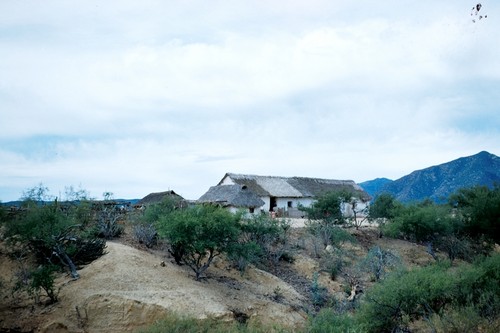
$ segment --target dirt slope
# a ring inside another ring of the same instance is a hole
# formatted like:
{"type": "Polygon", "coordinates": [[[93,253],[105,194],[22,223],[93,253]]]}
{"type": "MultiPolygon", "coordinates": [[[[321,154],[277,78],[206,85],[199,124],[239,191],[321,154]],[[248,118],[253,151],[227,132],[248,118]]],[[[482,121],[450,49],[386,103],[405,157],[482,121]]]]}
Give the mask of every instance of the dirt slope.
{"type": "Polygon", "coordinates": [[[279,322],[293,326],[301,325],[306,317],[301,310],[302,297],[291,287],[271,274],[255,269],[249,270],[242,279],[238,271],[226,269],[222,260],[209,269],[210,278],[199,282],[193,279],[188,267],[180,267],[168,261],[156,254],[145,252],[117,242],[108,242],[107,254],[79,271],[81,276],[80,280],[72,281],[66,276],[59,277],[58,283],[61,287],[58,304],[41,309],[33,308],[31,325],[28,318],[17,317],[15,308],[4,308],[0,317],[0,327],[19,327],[20,331],[36,327],[39,332],[116,332],[131,331],[154,322],[170,311],[199,318],[212,317],[232,321],[236,312],[264,322],[279,322]],[[283,296],[279,303],[274,300],[274,291],[278,287],[283,296]],[[12,320],[20,322],[15,325],[12,320]]]}
{"type": "MultiPolygon", "coordinates": [[[[4,250],[0,249],[0,280],[5,284],[0,290],[0,332],[129,332],[151,324],[171,312],[202,318],[210,317],[222,320],[233,320],[243,317],[265,323],[278,323],[292,327],[301,327],[307,318],[304,309],[307,301],[303,295],[308,295],[313,274],[319,270],[318,261],[307,245],[305,229],[295,228],[290,243],[294,249],[295,263],[283,264],[278,275],[281,279],[269,273],[253,268],[247,269],[243,276],[236,270],[228,267],[222,259],[215,260],[207,272],[208,278],[198,282],[193,279],[193,274],[188,267],[175,265],[170,258],[165,258],[165,252],[141,250],[127,244],[135,244],[123,238],[119,241],[107,243],[107,254],[78,271],[82,277],[74,282],[68,275],[61,273],[57,281],[60,290],[58,303],[51,305],[34,305],[33,299],[24,294],[10,295],[14,273],[19,270],[18,264],[7,257],[4,250]]],[[[376,229],[365,228],[358,230],[349,229],[359,241],[355,244],[346,244],[344,248],[359,260],[365,256],[369,248],[376,245],[399,252],[407,266],[419,266],[427,264],[433,260],[426,252],[425,247],[400,240],[379,237],[376,229]]],[[[348,297],[345,291],[347,283],[342,276],[332,281],[327,272],[321,272],[318,282],[339,299],[348,297]]],[[[371,283],[368,274],[359,281],[367,288],[371,283]]]]}

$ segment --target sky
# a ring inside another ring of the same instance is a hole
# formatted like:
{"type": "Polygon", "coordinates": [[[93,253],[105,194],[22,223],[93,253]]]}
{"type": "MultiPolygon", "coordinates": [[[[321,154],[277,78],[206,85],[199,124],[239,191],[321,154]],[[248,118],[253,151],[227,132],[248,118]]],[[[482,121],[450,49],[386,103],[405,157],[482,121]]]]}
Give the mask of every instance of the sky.
{"type": "Polygon", "coordinates": [[[112,192],[115,198],[141,198],[152,192],[172,190],[188,199],[197,199],[228,172],[261,175],[347,179],[361,182],[381,177],[397,179],[417,170],[485,151],[500,156],[500,42],[500,1],[484,1],[478,15],[471,15],[475,2],[459,0],[423,1],[244,0],[238,1],[157,0],[76,1],[0,0],[0,201],[18,200],[26,190],[42,184],[60,198],[69,186],[87,190],[92,198],[101,199],[104,192],[112,192]]]}

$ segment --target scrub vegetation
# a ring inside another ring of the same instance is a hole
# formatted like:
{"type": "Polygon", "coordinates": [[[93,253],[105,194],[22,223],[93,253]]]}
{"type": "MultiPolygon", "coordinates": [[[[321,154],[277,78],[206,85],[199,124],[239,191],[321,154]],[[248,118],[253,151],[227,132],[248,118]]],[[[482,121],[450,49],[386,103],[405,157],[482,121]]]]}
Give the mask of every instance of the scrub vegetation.
{"type": "MultiPolygon", "coordinates": [[[[284,279],[306,298],[300,309],[309,316],[303,327],[293,328],[257,324],[255,320],[250,323],[245,316],[231,323],[209,319],[201,320],[173,314],[140,332],[435,332],[456,332],[469,331],[496,332],[500,330],[500,254],[497,250],[500,232],[500,186],[491,188],[479,186],[462,189],[450,196],[448,202],[440,205],[429,200],[405,205],[385,193],[374,199],[367,217],[373,225],[367,229],[378,228],[377,237],[397,239],[425,246],[434,261],[424,266],[408,266],[397,252],[365,243],[366,251],[363,257],[356,256],[348,249],[362,241],[363,229],[345,221],[338,206],[346,197],[345,193],[328,193],[305,211],[309,217],[300,239],[291,239],[291,221],[263,215],[234,214],[221,207],[212,205],[186,205],[170,198],[139,211],[125,212],[110,204],[112,200],[97,201],[81,195],[70,201],[48,200],[47,189],[41,185],[28,191],[21,207],[15,213],[1,209],[2,237],[19,266],[14,292],[26,292],[38,302],[44,297],[46,304],[58,302],[58,292],[53,280],[64,270],[77,280],[79,268],[105,254],[106,239],[121,236],[124,230],[129,230],[135,243],[169,255],[177,265],[188,267],[198,282],[210,277],[210,268],[217,258],[221,258],[244,277],[248,267],[254,266],[284,279]],[[307,250],[318,264],[317,271],[307,280],[291,276],[284,266],[295,261],[300,250],[307,250]],[[345,291],[344,297],[332,293],[321,283],[320,274],[326,274],[331,281],[342,281],[345,291]]],[[[271,297],[274,302],[286,302],[282,290],[276,289],[271,297]]]]}

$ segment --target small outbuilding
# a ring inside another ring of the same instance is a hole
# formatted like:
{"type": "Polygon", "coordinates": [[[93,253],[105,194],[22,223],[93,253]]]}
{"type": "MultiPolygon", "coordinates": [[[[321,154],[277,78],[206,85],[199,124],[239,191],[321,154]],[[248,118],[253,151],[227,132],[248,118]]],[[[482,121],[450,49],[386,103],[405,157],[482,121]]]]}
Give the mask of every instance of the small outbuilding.
{"type": "Polygon", "coordinates": [[[205,203],[216,204],[229,209],[230,211],[235,212],[242,209],[248,209],[248,213],[255,213],[257,208],[264,206],[265,202],[245,185],[233,184],[231,185],[223,185],[213,186],[203,195],[198,200],[199,203],[205,203]]]}
{"type": "Polygon", "coordinates": [[[173,199],[178,203],[180,207],[187,205],[186,200],[181,196],[176,193],[172,190],[167,191],[150,193],[146,196],[137,202],[134,207],[137,209],[142,209],[149,205],[156,204],[160,203],[169,198],[173,199]]]}

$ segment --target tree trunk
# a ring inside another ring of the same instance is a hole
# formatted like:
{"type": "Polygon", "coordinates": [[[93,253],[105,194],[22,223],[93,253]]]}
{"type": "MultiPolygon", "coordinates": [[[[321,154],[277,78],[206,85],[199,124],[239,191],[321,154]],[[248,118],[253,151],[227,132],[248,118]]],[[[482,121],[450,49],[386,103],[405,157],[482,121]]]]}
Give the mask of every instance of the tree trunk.
{"type": "Polygon", "coordinates": [[[66,253],[63,249],[62,251],[58,245],[55,250],[56,255],[57,255],[63,264],[67,266],[70,270],[71,275],[73,279],[79,279],[79,277],[80,277],[78,273],[75,265],[71,259],[66,253]]]}

